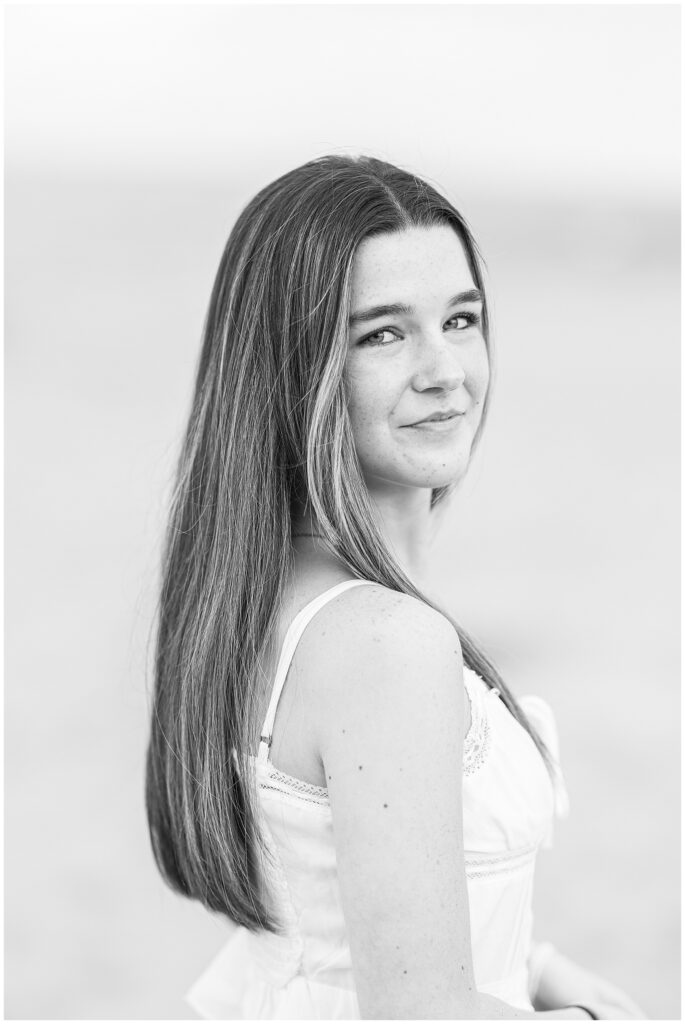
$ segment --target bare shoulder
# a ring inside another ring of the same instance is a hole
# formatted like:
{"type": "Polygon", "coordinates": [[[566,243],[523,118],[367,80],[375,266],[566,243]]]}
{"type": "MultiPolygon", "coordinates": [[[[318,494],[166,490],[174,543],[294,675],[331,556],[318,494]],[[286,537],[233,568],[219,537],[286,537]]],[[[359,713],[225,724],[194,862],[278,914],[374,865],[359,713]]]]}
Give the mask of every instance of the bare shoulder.
{"type": "Polygon", "coordinates": [[[429,730],[436,719],[445,731],[460,733],[459,723],[463,721],[462,657],[459,636],[451,621],[423,601],[376,584],[349,588],[327,603],[311,621],[296,651],[298,683],[312,711],[312,724],[322,758],[341,737],[353,734],[364,744],[369,721],[379,721],[406,728],[415,727],[421,719],[429,730]]]}
{"type": "Polygon", "coordinates": [[[333,677],[340,675],[340,667],[360,667],[370,661],[377,667],[385,662],[396,663],[398,659],[430,656],[432,661],[442,659],[462,661],[459,637],[451,621],[426,603],[410,595],[392,590],[379,584],[368,584],[349,588],[324,605],[310,623],[299,646],[302,655],[318,675],[323,667],[330,669],[333,677]]]}
{"type": "Polygon", "coordinates": [[[424,602],[412,596],[375,583],[351,588],[337,599],[338,618],[341,629],[358,627],[373,621],[374,628],[385,625],[387,629],[391,630],[399,625],[411,624],[417,631],[450,632],[455,633],[454,627],[446,617],[424,602]]]}

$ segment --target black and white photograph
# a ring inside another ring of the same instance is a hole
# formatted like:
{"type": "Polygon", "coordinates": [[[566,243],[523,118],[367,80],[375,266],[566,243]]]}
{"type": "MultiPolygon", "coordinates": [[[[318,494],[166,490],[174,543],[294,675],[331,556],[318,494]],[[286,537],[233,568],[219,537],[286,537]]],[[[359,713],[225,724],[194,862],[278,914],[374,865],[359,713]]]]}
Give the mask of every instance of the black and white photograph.
{"type": "Polygon", "coordinates": [[[5,1020],[323,1020],[681,1020],[680,619],[681,9],[679,4],[9,3],[4,6],[5,610],[5,1020]]]}

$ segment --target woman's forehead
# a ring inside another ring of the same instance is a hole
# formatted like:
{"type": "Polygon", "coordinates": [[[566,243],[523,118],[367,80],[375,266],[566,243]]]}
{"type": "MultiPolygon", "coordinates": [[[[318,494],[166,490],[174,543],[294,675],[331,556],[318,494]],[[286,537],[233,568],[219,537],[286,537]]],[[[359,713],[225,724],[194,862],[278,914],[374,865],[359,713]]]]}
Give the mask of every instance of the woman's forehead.
{"type": "Polygon", "coordinates": [[[424,295],[430,293],[450,295],[474,287],[473,277],[462,241],[452,227],[445,223],[426,227],[413,227],[400,231],[378,235],[367,239],[359,246],[353,263],[351,287],[353,309],[361,303],[390,304],[408,300],[411,296],[424,295]]]}

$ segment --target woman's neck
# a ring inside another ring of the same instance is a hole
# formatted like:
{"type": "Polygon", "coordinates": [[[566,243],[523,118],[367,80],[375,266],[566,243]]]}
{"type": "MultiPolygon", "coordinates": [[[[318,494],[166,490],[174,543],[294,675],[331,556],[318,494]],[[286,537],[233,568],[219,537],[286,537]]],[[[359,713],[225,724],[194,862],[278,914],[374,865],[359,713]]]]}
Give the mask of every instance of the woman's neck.
{"type": "MultiPolygon", "coordinates": [[[[416,489],[406,494],[370,493],[377,515],[377,524],[387,545],[403,571],[418,588],[424,589],[428,586],[429,566],[429,555],[434,527],[432,522],[430,505],[431,491],[426,489],[416,489]]],[[[292,522],[293,535],[315,535],[299,542],[316,544],[316,537],[321,535],[321,530],[310,506],[293,511],[292,522]]]]}

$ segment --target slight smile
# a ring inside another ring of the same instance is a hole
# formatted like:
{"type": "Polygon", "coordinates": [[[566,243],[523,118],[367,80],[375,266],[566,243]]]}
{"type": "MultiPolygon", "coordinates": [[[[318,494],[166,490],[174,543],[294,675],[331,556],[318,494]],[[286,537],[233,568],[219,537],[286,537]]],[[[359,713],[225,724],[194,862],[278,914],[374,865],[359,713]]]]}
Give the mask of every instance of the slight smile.
{"type": "Polygon", "coordinates": [[[427,430],[433,432],[448,432],[454,429],[458,425],[463,413],[456,413],[447,418],[439,420],[424,420],[414,424],[406,425],[404,429],[410,429],[427,430]]]}

